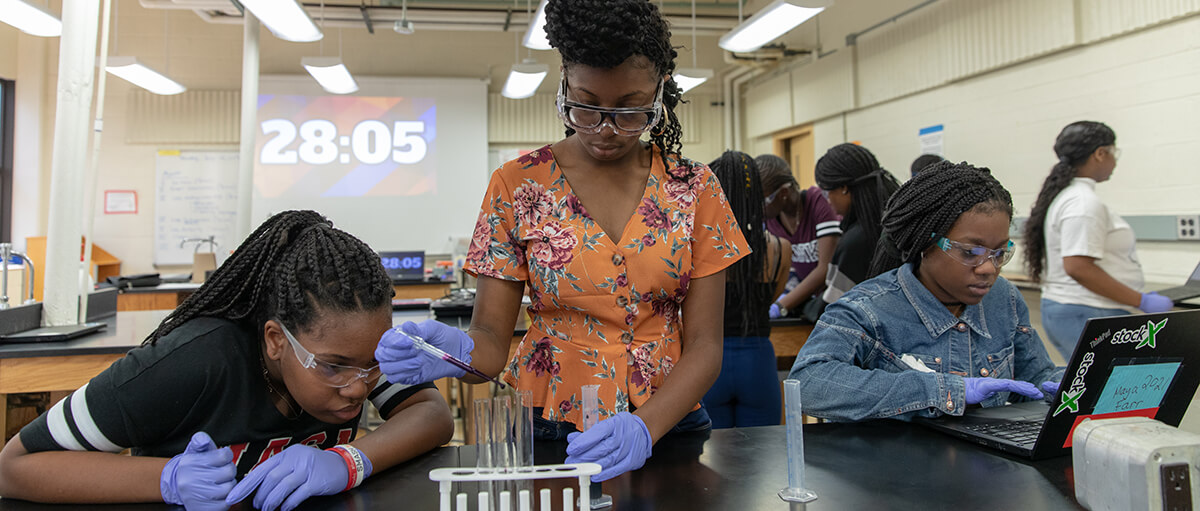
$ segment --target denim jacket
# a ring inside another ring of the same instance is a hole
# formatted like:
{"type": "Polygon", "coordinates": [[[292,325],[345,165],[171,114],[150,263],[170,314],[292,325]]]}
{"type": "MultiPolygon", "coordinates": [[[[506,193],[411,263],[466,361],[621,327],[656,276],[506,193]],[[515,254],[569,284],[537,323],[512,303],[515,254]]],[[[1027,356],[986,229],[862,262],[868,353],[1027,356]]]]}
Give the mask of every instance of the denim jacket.
{"type": "MultiPolygon", "coordinates": [[[[789,376],[800,381],[804,414],[845,422],[886,417],[908,420],[916,416],[962,415],[965,405],[964,377],[988,377],[1022,380],[1038,385],[1045,381],[1060,381],[1063,368],[1054,367],[1036,331],[1030,325],[1027,306],[1015,285],[1000,277],[978,305],[967,306],[960,317],[953,316],[914,275],[911,263],[857,285],[826,309],[797,357],[789,376]]],[[[1023,395],[1000,392],[979,404],[985,407],[1002,405],[1009,400],[1027,400],[1023,395]]]]}

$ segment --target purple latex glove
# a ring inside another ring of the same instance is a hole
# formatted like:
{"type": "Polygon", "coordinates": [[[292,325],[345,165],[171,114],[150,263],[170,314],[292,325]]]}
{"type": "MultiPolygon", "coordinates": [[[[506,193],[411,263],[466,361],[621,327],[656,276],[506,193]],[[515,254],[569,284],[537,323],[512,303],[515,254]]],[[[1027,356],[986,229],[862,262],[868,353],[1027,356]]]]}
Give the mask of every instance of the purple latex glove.
{"type": "MultiPolygon", "coordinates": [[[[389,382],[410,385],[414,385],[433,381],[447,377],[460,378],[465,375],[465,371],[416,347],[409,338],[393,329],[389,329],[383,336],[374,354],[389,382]]],[[[472,361],[471,354],[474,347],[473,341],[465,332],[435,320],[426,320],[419,324],[406,322],[400,327],[404,332],[421,337],[428,343],[468,364],[472,361]]]]}
{"type": "Polygon", "coordinates": [[[621,412],[611,417],[601,421],[583,433],[572,433],[568,435],[568,442],[566,463],[577,463],[590,462],[600,464],[603,470],[597,475],[592,477],[592,481],[604,481],[626,472],[640,468],[651,455],[653,442],[648,429],[640,417],[627,412],[621,412]]]}
{"type": "MultiPolygon", "coordinates": [[[[264,511],[270,511],[280,507],[283,511],[289,511],[311,496],[336,494],[346,489],[349,481],[349,471],[343,457],[337,453],[297,444],[292,446],[273,456],[250,471],[229,494],[224,503],[229,507],[244,499],[258,487],[253,502],[253,506],[264,511]]],[[[371,474],[371,465],[364,454],[364,478],[371,474]]]]}
{"type": "Polygon", "coordinates": [[[1007,391],[1017,393],[1032,398],[1042,399],[1043,395],[1034,385],[1028,382],[1007,379],[985,378],[964,378],[965,392],[965,397],[967,404],[977,404],[999,392],[1007,391]]]}
{"type": "Polygon", "coordinates": [[[225,503],[225,497],[235,487],[236,467],[233,463],[233,455],[229,446],[218,449],[208,434],[198,431],[191,438],[183,453],[170,459],[162,471],[160,479],[160,489],[164,502],[177,505],[183,505],[189,511],[224,510],[228,507],[225,503]]]}
{"type": "Polygon", "coordinates": [[[769,309],[769,319],[777,319],[783,316],[778,303],[773,303],[769,309]]]}
{"type": "Polygon", "coordinates": [[[1172,300],[1155,292],[1151,291],[1141,295],[1141,300],[1138,308],[1147,313],[1157,313],[1169,311],[1174,305],[1172,300]]]}
{"type": "Polygon", "coordinates": [[[1044,381],[1040,387],[1044,393],[1050,395],[1057,394],[1060,385],[1058,382],[1048,381],[1044,381]]]}

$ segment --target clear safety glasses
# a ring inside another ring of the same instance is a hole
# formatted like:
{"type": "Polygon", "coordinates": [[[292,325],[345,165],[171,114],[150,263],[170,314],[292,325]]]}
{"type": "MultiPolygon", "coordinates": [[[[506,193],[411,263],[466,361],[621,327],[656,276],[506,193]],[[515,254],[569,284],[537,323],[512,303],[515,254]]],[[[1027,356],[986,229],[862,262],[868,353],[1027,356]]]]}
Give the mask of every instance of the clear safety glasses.
{"type": "Polygon", "coordinates": [[[378,364],[366,369],[354,366],[349,366],[331,363],[317,359],[315,355],[303,347],[281,321],[276,320],[290,343],[300,364],[317,375],[322,382],[331,387],[338,388],[344,388],[359,380],[363,380],[371,387],[379,377],[381,373],[378,364]]]}
{"type": "Polygon", "coordinates": [[[586,134],[596,134],[602,130],[607,117],[609,126],[620,136],[638,136],[657,125],[662,116],[662,96],[665,82],[660,82],[653,104],[649,107],[607,108],[575,102],[566,98],[567,86],[565,73],[556,96],[556,104],[558,115],[565,125],[578,132],[586,134]]]}
{"type": "Polygon", "coordinates": [[[1015,243],[1009,239],[1005,247],[993,250],[982,246],[954,241],[942,236],[935,244],[952,258],[969,267],[977,267],[990,259],[998,270],[1013,258],[1015,243]]]}

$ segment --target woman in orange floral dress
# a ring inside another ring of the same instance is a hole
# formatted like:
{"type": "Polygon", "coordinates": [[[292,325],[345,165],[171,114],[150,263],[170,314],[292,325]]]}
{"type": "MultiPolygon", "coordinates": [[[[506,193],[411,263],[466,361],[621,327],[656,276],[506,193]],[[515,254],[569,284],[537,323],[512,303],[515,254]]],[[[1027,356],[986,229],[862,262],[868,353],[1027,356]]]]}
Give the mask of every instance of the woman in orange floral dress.
{"type": "MultiPolygon", "coordinates": [[[[519,389],[532,391],[535,407],[535,438],[568,440],[567,462],[597,462],[605,469],[595,479],[604,480],[642,466],[654,442],[669,432],[709,429],[711,424],[699,402],[721,370],[725,268],[750,252],[715,176],[704,164],[679,157],[681,128],[673,110],[681,95],[672,78],[675,55],[666,23],[654,3],[643,0],[554,0],[546,6],[547,34],[563,58],[563,76],[556,103],[568,137],[507,163],[493,174],[477,221],[465,269],[479,277],[471,328],[465,333],[435,321],[401,326],[493,376],[507,367],[506,379],[519,389]],[[581,386],[599,384],[601,422],[581,435],[581,386]],[[511,361],[506,355],[525,287],[531,298],[529,330],[511,361]],[[650,143],[639,140],[648,131],[650,143]]],[[[440,361],[417,355],[405,337],[391,332],[383,338],[376,357],[392,382],[453,376],[469,381],[482,381],[440,361]]]]}

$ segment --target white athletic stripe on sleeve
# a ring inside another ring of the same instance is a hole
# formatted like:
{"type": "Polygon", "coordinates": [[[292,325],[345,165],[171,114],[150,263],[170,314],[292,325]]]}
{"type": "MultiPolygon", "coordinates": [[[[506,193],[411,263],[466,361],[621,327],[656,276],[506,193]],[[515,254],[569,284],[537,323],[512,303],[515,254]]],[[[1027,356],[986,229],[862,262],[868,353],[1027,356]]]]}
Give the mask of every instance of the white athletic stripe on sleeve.
{"type": "Polygon", "coordinates": [[[64,403],[68,400],[73,398],[76,394],[73,394],[55,404],[50,410],[47,415],[47,424],[52,437],[59,446],[69,450],[80,451],[88,450],[83,445],[78,442],[67,423],[64,408],[64,403]]]}
{"type": "Polygon", "coordinates": [[[99,428],[90,414],[86,398],[87,383],[75,392],[71,405],[72,414],[76,425],[86,441],[99,450],[107,452],[119,452],[124,449],[108,439],[99,428]]]}
{"type": "Polygon", "coordinates": [[[838,235],[842,234],[839,222],[825,222],[817,224],[816,229],[817,237],[836,234],[838,235]]]}
{"type": "Polygon", "coordinates": [[[371,398],[372,403],[378,408],[382,408],[391,397],[404,390],[411,387],[410,385],[398,384],[390,384],[392,385],[379,394],[371,398]]]}

